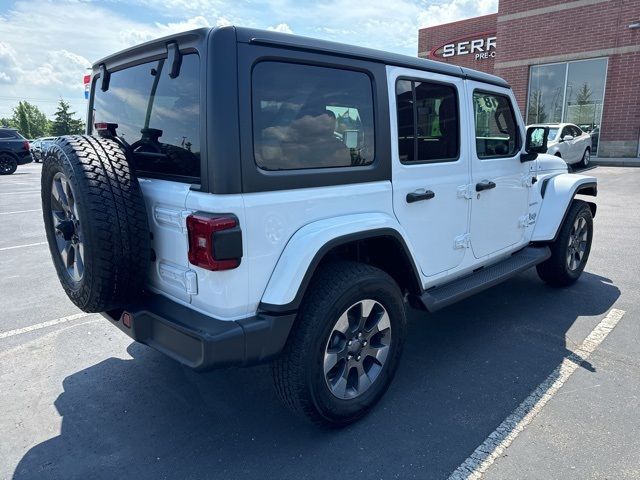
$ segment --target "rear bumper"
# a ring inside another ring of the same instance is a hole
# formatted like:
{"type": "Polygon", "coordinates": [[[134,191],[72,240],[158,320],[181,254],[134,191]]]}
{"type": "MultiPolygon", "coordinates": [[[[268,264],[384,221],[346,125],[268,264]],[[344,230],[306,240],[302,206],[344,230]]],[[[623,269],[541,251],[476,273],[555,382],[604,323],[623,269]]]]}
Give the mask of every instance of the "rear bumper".
{"type": "Polygon", "coordinates": [[[275,357],[283,349],[296,314],[273,315],[259,312],[255,316],[235,321],[224,321],[207,316],[159,295],[147,295],[143,300],[122,310],[102,312],[102,315],[133,339],[147,345],[196,370],[205,370],[220,367],[236,365],[244,366],[263,363],[275,357]],[[123,321],[124,312],[129,313],[130,327],[126,326],[123,321]]]}
{"type": "Polygon", "coordinates": [[[30,163],[34,161],[34,159],[31,152],[22,152],[24,153],[18,155],[18,162],[17,160],[18,165],[22,165],[30,163]]]}

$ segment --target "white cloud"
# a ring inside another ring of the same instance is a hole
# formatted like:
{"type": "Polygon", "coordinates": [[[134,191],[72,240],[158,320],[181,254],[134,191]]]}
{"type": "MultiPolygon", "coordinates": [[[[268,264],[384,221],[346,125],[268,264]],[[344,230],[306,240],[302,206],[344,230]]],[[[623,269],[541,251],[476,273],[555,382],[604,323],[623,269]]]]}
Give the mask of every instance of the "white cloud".
{"type": "Polygon", "coordinates": [[[10,115],[11,108],[21,99],[31,100],[51,115],[60,96],[70,101],[74,110],[84,116],[86,105],[82,93],[82,77],[87,66],[105,56],[138,43],[189,29],[213,26],[238,25],[310,36],[413,55],[417,53],[417,28],[480,15],[497,11],[498,0],[370,0],[356,4],[351,0],[331,0],[305,3],[297,0],[230,1],[226,0],[112,0],[108,2],[68,0],[20,0],[0,11],[0,116],[10,115]]]}
{"type": "Polygon", "coordinates": [[[292,34],[294,33],[290,27],[285,23],[281,23],[275,26],[271,26],[267,27],[267,30],[285,33],[292,34]]]}
{"type": "Polygon", "coordinates": [[[427,27],[455,21],[463,19],[497,12],[498,8],[498,0],[451,0],[443,3],[425,6],[423,10],[418,17],[420,27],[427,27]]]}

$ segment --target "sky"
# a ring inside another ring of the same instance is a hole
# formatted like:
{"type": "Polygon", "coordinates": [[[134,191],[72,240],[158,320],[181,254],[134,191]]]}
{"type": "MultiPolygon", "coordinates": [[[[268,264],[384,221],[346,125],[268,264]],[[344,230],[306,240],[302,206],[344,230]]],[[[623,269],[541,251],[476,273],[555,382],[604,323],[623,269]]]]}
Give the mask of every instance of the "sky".
{"type": "Polygon", "coordinates": [[[59,98],[67,100],[80,118],[86,115],[82,77],[93,62],[107,55],[142,42],[180,31],[209,26],[235,25],[275,30],[417,56],[418,28],[496,12],[499,0],[329,0],[321,2],[309,2],[302,0],[164,0],[26,0],[22,1],[0,0],[0,117],[9,117],[18,101],[25,100],[35,104],[49,116],[53,115],[59,98]]]}

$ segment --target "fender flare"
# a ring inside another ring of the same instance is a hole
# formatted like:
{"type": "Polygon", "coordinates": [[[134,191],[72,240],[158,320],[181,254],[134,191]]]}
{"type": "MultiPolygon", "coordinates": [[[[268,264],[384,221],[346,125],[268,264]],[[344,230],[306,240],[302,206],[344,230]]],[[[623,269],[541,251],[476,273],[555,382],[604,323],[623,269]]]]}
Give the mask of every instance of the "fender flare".
{"type": "MultiPolygon", "coordinates": [[[[553,242],[557,237],[559,231],[567,215],[572,202],[577,194],[597,197],[597,179],[591,176],[563,173],[545,178],[542,182],[540,193],[542,198],[542,205],[539,211],[531,241],[536,242],[553,242]]],[[[593,215],[595,216],[597,208],[595,203],[588,202],[593,215]]]]}
{"type": "Polygon", "coordinates": [[[259,310],[279,314],[291,312],[297,310],[309,284],[318,266],[327,253],[336,247],[355,241],[373,238],[388,237],[394,239],[403,250],[412,268],[416,286],[422,289],[420,273],[403,230],[395,218],[385,214],[378,213],[374,214],[358,214],[316,221],[301,228],[294,234],[285,247],[273,271],[259,305],[259,310]]]}

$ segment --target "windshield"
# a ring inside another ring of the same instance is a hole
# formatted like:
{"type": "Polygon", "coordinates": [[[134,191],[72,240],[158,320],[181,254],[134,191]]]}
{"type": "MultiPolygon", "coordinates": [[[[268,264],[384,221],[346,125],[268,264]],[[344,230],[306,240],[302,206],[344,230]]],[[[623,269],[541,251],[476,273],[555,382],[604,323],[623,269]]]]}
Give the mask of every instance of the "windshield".
{"type": "Polygon", "coordinates": [[[557,128],[550,128],[549,130],[548,139],[551,140],[555,140],[559,129],[557,128]]]}
{"type": "Polygon", "coordinates": [[[178,78],[170,78],[164,59],[139,65],[111,73],[108,91],[104,92],[99,88],[100,81],[96,82],[93,107],[93,124],[103,122],[118,124],[117,135],[132,146],[134,167],[142,177],[144,174],[200,178],[200,136],[199,63],[197,54],[184,55],[178,78]]]}

